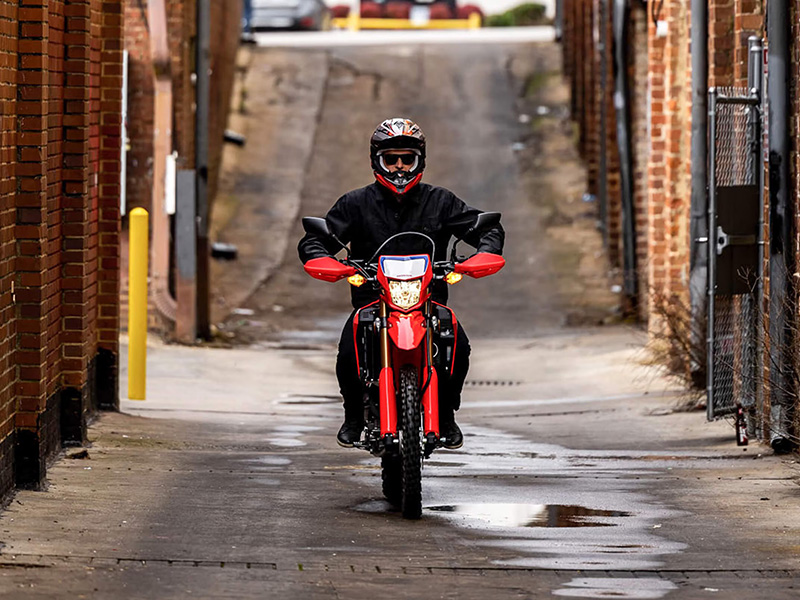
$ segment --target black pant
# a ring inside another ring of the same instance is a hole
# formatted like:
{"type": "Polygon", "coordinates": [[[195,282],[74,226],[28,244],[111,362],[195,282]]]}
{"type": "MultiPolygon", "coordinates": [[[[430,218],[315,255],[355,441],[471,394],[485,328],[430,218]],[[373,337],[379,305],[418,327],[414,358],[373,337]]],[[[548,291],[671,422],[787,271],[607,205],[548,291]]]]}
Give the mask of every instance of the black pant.
{"type": "MultiPolygon", "coordinates": [[[[360,420],[363,415],[363,390],[358,371],[356,356],[355,337],[353,333],[353,322],[357,311],[354,311],[345,324],[339,344],[336,366],[336,372],[344,404],[346,420],[360,420]]],[[[469,367],[469,358],[471,350],[469,340],[459,321],[457,328],[457,333],[454,363],[451,376],[446,376],[439,372],[439,388],[440,412],[444,418],[452,411],[458,410],[461,402],[461,394],[469,367]]]]}

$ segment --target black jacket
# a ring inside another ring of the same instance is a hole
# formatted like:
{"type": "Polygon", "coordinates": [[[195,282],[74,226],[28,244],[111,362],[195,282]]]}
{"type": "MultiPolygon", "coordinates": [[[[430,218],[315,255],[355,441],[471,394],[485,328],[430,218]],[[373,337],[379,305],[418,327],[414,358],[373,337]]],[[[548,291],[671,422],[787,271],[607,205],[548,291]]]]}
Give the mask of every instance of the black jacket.
{"type": "MultiPolygon", "coordinates": [[[[396,233],[411,231],[421,232],[432,238],[436,245],[434,261],[447,260],[448,245],[454,235],[465,232],[447,224],[456,217],[468,213],[478,215],[481,211],[470,207],[447,189],[421,183],[406,194],[401,201],[377,182],[346,194],[339,199],[326,215],[327,226],[344,244],[350,244],[351,259],[369,259],[384,241],[396,233]]],[[[307,233],[300,241],[298,247],[299,256],[304,263],[311,259],[334,255],[340,250],[337,246],[307,233]]],[[[479,235],[471,234],[463,240],[481,252],[502,254],[505,233],[500,225],[479,235]]],[[[419,252],[430,253],[430,244],[423,240],[406,237],[399,243],[386,248],[386,253],[409,254],[419,252]]],[[[353,307],[358,308],[378,299],[378,292],[365,286],[351,288],[353,307]]],[[[433,299],[443,303],[447,301],[447,283],[434,282],[433,299]]]]}

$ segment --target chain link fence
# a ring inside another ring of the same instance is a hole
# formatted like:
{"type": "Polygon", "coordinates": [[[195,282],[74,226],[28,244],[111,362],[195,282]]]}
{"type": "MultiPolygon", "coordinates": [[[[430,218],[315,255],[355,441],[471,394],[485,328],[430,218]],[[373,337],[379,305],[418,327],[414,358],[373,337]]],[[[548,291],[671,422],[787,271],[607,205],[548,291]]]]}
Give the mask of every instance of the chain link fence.
{"type": "Polygon", "coordinates": [[[756,94],[744,88],[725,87],[710,90],[709,99],[710,164],[709,207],[709,310],[708,331],[708,419],[714,419],[737,413],[740,408],[750,412],[758,403],[759,339],[762,329],[762,316],[759,308],[761,264],[759,251],[761,239],[760,224],[760,156],[761,128],[760,101],[756,94]]]}

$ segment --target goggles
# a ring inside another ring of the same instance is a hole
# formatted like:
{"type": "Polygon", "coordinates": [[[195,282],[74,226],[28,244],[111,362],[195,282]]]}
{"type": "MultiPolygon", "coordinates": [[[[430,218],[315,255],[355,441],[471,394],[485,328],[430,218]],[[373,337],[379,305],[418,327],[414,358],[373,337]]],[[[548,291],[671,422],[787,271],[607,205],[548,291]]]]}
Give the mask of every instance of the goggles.
{"type": "Polygon", "coordinates": [[[419,155],[417,151],[413,150],[409,150],[402,153],[395,151],[384,151],[379,154],[381,165],[387,172],[390,166],[396,165],[397,161],[400,160],[403,165],[410,166],[412,170],[416,169],[419,162],[419,155]]]}

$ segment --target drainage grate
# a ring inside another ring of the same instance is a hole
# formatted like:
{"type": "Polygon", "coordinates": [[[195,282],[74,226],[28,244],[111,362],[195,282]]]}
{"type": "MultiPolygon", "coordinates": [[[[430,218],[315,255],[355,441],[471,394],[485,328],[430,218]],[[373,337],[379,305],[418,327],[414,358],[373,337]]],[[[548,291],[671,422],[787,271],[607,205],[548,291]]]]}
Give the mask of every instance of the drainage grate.
{"type": "Polygon", "coordinates": [[[512,387],[521,385],[522,381],[500,380],[469,380],[464,383],[465,387],[512,387]]]}

